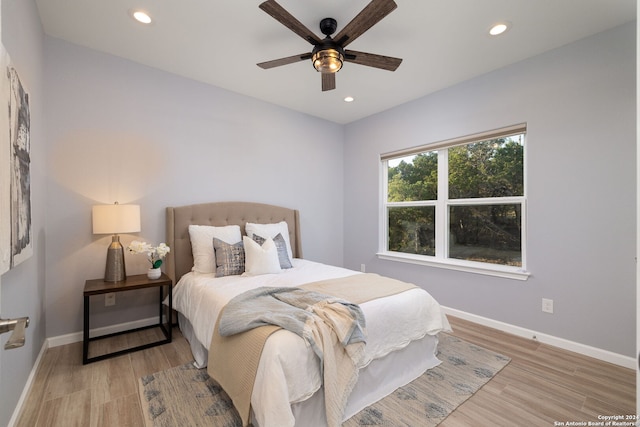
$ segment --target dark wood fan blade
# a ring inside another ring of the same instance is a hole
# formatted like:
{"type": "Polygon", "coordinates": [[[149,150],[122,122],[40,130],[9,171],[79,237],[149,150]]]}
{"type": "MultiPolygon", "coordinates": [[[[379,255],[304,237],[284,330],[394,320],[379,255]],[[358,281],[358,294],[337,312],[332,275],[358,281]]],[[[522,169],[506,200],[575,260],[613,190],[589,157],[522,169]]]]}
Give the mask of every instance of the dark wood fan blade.
{"type": "Polygon", "coordinates": [[[345,50],[345,61],[386,70],[394,71],[398,68],[402,61],[402,59],[375,54],[368,53],[349,50],[345,50]]]}
{"type": "Polygon", "coordinates": [[[301,54],[292,56],[278,59],[264,62],[256,64],[260,67],[264,69],[268,69],[301,61],[311,59],[311,53],[305,53],[301,54]]]}
{"type": "Polygon", "coordinates": [[[260,10],[261,9],[288,28],[295,33],[310,43],[314,45],[321,43],[321,39],[312,32],[292,15],[281,6],[275,0],[267,0],[259,5],[260,10]]]}
{"type": "Polygon", "coordinates": [[[332,90],[336,88],[336,84],[335,73],[321,73],[322,79],[322,91],[327,91],[332,90]]]}
{"type": "Polygon", "coordinates": [[[398,7],[394,0],[372,0],[364,9],[333,38],[338,44],[344,47],[352,42],[398,7]]]}

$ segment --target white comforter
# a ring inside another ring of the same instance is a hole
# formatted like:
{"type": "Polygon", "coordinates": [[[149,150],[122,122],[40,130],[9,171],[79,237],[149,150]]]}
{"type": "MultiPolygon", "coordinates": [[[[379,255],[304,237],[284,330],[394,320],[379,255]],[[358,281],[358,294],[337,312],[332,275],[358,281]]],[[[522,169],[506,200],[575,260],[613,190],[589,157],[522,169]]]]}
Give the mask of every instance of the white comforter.
{"type": "MultiPolygon", "coordinates": [[[[259,425],[263,427],[276,426],[293,426],[295,421],[290,407],[291,403],[303,401],[313,395],[322,386],[319,362],[313,351],[297,335],[285,330],[281,330],[270,336],[265,345],[257,372],[251,403],[259,425]]],[[[255,276],[232,276],[217,278],[212,274],[187,273],[173,289],[173,308],[186,316],[192,324],[196,338],[208,349],[214,326],[222,308],[234,297],[245,291],[262,286],[297,286],[321,280],[349,276],[359,272],[299,259],[293,259],[293,267],[280,273],[255,276]]],[[[367,322],[367,340],[362,368],[374,360],[406,346],[412,341],[450,329],[448,322],[439,305],[427,292],[421,289],[414,289],[396,295],[367,302],[360,305],[367,322]]]]}

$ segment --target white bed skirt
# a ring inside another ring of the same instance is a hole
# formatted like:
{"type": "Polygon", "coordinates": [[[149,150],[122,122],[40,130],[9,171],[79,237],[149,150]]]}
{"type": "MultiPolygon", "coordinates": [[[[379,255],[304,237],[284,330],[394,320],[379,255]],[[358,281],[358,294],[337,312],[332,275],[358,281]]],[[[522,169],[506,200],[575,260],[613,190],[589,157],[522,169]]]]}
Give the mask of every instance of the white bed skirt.
{"type": "Polygon", "coordinates": [[[179,326],[182,334],[189,343],[194,359],[194,366],[199,369],[206,368],[208,361],[208,349],[201,344],[196,337],[192,324],[189,321],[181,312],[177,312],[179,326]]]}
{"type": "MultiPolygon", "coordinates": [[[[348,400],[343,422],[347,420],[365,408],[392,393],[398,388],[407,384],[420,376],[429,369],[436,367],[442,362],[436,358],[438,340],[437,336],[428,335],[421,339],[411,342],[407,347],[393,352],[381,358],[373,360],[369,365],[360,370],[358,381],[348,400]]],[[[324,408],[324,390],[320,389],[310,399],[291,405],[296,421],[295,427],[326,427],[326,420],[324,408]]]]}
{"type": "MultiPolygon", "coordinates": [[[[408,346],[373,361],[359,372],[358,381],[349,398],[345,412],[344,422],[363,409],[390,394],[398,388],[407,384],[420,376],[429,369],[433,368],[441,363],[437,358],[437,336],[427,335],[423,339],[412,341],[408,346]]],[[[320,389],[310,398],[302,402],[292,404],[292,410],[296,420],[296,427],[326,427],[326,420],[324,406],[324,390],[320,389]]],[[[195,360],[194,365],[199,368],[205,367],[208,359],[208,351],[195,337],[191,324],[182,314],[178,313],[180,328],[183,335],[189,342],[195,360]]],[[[253,426],[260,427],[256,420],[252,419],[253,426]]]]}

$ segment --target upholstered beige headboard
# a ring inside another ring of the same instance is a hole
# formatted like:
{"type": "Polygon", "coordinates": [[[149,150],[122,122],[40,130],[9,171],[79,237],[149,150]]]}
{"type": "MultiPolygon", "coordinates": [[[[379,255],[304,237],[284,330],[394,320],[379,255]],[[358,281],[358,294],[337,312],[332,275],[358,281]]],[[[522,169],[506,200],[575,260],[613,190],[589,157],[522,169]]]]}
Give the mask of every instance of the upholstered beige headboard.
{"type": "Polygon", "coordinates": [[[193,268],[193,257],[188,229],[188,225],[210,225],[214,226],[239,225],[244,236],[246,222],[267,224],[287,221],[293,257],[302,258],[299,221],[299,212],[296,210],[265,204],[245,202],[216,202],[214,203],[197,204],[179,207],[166,207],[167,244],[172,249],[167,257],[165,270],[175,285],[177,280],[193,268]]]}

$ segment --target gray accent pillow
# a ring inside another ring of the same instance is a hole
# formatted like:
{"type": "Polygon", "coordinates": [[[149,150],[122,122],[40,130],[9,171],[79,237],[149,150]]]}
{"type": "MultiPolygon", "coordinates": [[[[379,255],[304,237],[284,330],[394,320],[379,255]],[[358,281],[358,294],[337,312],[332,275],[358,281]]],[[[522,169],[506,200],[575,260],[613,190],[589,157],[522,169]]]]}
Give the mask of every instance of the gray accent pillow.
{"type": "MultiPolygon", "coordinates": [[[[278,233],[273,239],[277,250],[279,262],[282,269],[288,269],[293,267],[290,258],[289,260],[288,252],[285,240],[282,234],[278,233]]],[[[254,234],[252,239],[260,245],[264,245],[263,244],[267,239],[255,234],[254,234]]]]}
{"type": "Polygon", "coordinates": [[[215,277],[221,277],[233,275],[241,275],[245,270],[245,255],[243,243],[242,241],[234,244],[230,244],[216,238],[213,238],[213,245],[214,249],[216,266],[215,277]]]}

